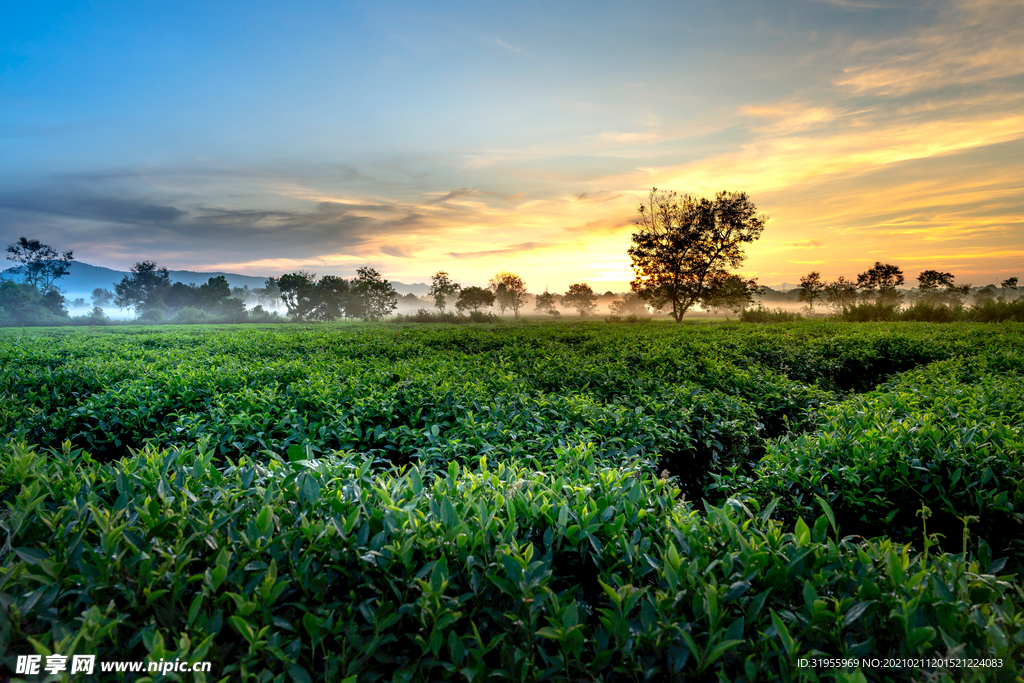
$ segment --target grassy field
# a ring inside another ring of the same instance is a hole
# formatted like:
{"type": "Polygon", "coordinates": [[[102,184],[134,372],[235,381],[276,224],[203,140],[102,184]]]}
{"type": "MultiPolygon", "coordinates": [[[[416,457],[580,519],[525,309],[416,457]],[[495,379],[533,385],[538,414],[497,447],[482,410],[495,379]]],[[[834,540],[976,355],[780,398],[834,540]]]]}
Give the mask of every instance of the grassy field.
{"type": "Polygon", "coordinates": [[[1024,650],[1024,324],[802,322],[778,325],[547,323],[445,326],[379,324],[0,330],[0,492],[5,543],[0,558],[0,651],[11,670],[18,653],[97,653],[100,660],[212,660],[211,674],[169,674],[164,680],[342,681],[1019,680],[1024,650]],[[799,663],[824,658],[873,659],[879,663],[826,670],[799,663]]]}

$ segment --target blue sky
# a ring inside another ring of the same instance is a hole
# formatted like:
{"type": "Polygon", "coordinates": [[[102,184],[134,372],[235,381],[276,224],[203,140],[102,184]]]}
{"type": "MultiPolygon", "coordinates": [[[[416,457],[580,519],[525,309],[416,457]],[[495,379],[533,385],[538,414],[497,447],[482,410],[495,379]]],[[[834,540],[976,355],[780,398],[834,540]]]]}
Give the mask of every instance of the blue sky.
{"type": "Polygon", "coordinates": [[[765,282],[792,281],[812,269],[850,276],[881,259],[898,263],[912,276],[924,268],[942,268],[981,285],[1001,276],[1023,275],[1024,4],[1020,2],[806,2],[576,3],[154,3],[7,3],[0,16],[0,240],[34,236],[89,262],[123,269],[144,258],[172,267],[270,275],[300,268],[343,275],[370,264],[394,279],[420,282],[442,268],[464,283],[480,284],[498,269],[517,270],[537,290],[586,280],[602,288],[622,289],[630,274],[626,250],[636,204],[652,186],[700,194],[743,189],[772,218],[744,268],[765,282]]]}

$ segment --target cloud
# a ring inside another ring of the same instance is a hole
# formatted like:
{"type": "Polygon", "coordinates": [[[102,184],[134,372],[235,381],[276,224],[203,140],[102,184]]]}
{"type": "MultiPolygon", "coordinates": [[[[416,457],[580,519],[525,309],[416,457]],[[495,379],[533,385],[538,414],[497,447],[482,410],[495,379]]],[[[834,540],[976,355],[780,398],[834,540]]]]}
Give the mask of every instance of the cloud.
{"type": "Polygon", "coordinates": [[[32,192],[0,195],[0,209],[8,209],[22,212],[126,224],[142,224],[174,222],[185,215],[184,211],[172,206],[160,205],[147,200],[126,199],[113,197],[98,197],[32,192]]]}
{"type": "Polygon", "coordinates": [[[882,95],[899,95],[951,86],[976,86],[980,83],[1024,74],[1024,51],[1020,47],[1024,42],[1024,3],[1020,0],[961,0],[946,7],[932,24],[908,36],[900,36],[877,41],[864,40],[856,42],[851,48],[850,60],[860,62],[844,69],[843,75],[835,79],[835,85],[858,93],[882,95]]]}
{"type": "Polygon", "coordinates": [[[822,242],[818,240],[802,240],[804,241],[790,243],[790,247],[794,249],[802,249],[819,248],[823,246],[822,242]]]}
{"type": "Polygon", "coordinates": [[[463,187],[451,191],[440,197],[430,200],[430,203],[442,203],[463,197],[471,197],[480,194],[475,188],[463,187]]]}
{"type": "Polygon", "coordinates": [[[383,245],[380,249],[384,254],[398,258],[413,258],[413,251],[408,247],[388,245],[383,245]]]}
{"type": "Polygon", "coordinates": [[[575,194],[575,201],[582,202],[605,202],[615,200],[622,196],[622,192],[600,191],[583,191],[575,194]]]}
{"type": "Polygon", "coordinates": [[[550,247],[553,245],[546,243],[530,242],[526,242],[498,249],[461,252],[448,252],[447,255],[453,258],[463,259],[516,254],[527,251],[531,251],[550,247]]]}

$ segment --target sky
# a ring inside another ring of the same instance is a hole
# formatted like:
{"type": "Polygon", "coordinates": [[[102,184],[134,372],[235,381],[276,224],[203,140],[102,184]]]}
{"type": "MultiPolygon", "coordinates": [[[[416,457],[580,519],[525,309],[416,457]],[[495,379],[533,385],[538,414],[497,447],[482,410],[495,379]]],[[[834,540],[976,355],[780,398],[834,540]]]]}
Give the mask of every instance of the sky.
{"type": "Polygon", "coordinates": [[[465,285],[484,284],[499,269],[520,273],[531,291],[562,291],[583,280],[598,290],[626,291],[632,273],[627,253],[637,206],[653,187],[700,195],[743,190],[769,219],[761,240],[749,246],[742,272],[764,284],[795,282],[808,271],[851,277],[880,261],[900,265],[911,282],[922,269],[940,269],[977,286],[1024,274],[1024,0],[817,0],[661,2],[187,2],[39,2],[0,5],[0,243],[24,235],[73,252],[80,261],[124,270],[139,260],[153,260],[169,268],[272,276],[299,269],[348,277],[367,265],[400,282],[425,282],[440,269],[465,285]]]}

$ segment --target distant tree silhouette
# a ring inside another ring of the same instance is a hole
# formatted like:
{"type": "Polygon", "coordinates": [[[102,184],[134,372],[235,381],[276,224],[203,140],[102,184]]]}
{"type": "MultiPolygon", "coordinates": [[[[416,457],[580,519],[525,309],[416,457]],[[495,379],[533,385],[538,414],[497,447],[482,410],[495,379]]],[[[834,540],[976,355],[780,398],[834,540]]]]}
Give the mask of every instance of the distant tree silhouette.
{"type": "Polygon", "coordinates": [[[383,278],[377,270],[369,267],[357,268],[357,277],[352,281],[350,286],[352,302],[358,307],[358,316],[368,321],[381,319],[396,309],[398,296],[390,282],[383,278]]]}
{"type": "Polygon", "coordinates": [[[826,284],[822,281],[819,271],[813,271],[800,279],[800,287],[799,300],[807,303],[808,311],[813,313],[815,302],[824,297],[826,284]]]}
{"type": "Polygon", "coordinates": [[[834,311],[838,313],[849,307],[853,306],[857,303],[858,297],[858,291],[856,283],[847,279],[843,276],[839,276],[836,281],[826,285],[824,289],[824,297],[826,302],[834,311]]]}
{"type": "Polygon", "coordinates": [[[456,295],[462,287],[460,285],[452,281],[446,271],[439,271],[432,276],[432,283],[427,295],[434,297],[435,308],[441,313],[444,313],[448,300],[456,295]]]}
{"type": "Polygon", "coordinates": [[[148,310],[155,310],[163,305],[162,296],[171,285],[168,270],[164,267],[158,267],[155,261],[142,261],[133,265],[129,274],[124,276],[120,282],[115,285],[115,296],[114,303],[121,309],[131,308],[138,314],[143,313],[148,310]]]}
{"type": "Polygon", "coordinates": [[[954,282],[954,277],[952,273],[933,270],[921,271],[918,277],[918,298],[929,303],[956,306],[961,304],[963,297],[967,295],[970,289],[970,285],[957,286],[954,282]]]}
{"type": "Polygon", "coordinates": [[[598,296],[587,283],[571,284],[566,294],[562,298],[562,304],[569,308],[575,308],[581,317],[591,314],[596,308],[596,303],[598,296]]]}
{"type": "Polygon", "coordinates": [[[556,312],[556,306],[559,297],[555,294],[550,292],[546,288],[544,293],[538,294],[535,298],[535,311],[552,315],[556,312]]]}
{"type": "Polygon", "coordinates": [[[311,313],[314,319],[324,321],[332,321],[344,316],[349,316],[351,307],[352,299],[351,285],[349,281],[337,276],[328,275],[323,277],[317,282],[314,295],[314,307],[311,313]]]}
{"type": "Polygon", "coordinates": [[[114,297],[114,293],[104,288],[95,288],[91,295],[91,301],[95,307],[102,307],[109,306],[113,301],[114,297]]]}
{"type": "Polygon", "coordinates": [[[456,304],[456,308],[460,313],[470,309],[474,312],[478,312],[480,308],[488,308],[495,303],[495,295],[492,291],[476,286],[473,286],[462,289],[459,293],[456,304]]]}
{"type": "Polygon", "coordinates": [[[505,271],[500,271],[490,280],[489,287],[494,293],[502,316],[506,309],[511,309],[516,320],[519,316],[519,311],[525,303],[525,297],[527,289],[523,279],[517,274],[505,271]]]}
{"type": "Polygon", "coordinates": [[[280,292],[280,298],[285,304],[288,316],[297,320],[305,320],[309,318],[316,306],[316,274],[308,271],[301,270],[283,275],[277,282],[277,286],[280,292]]]}
{"type": "Polygon", "coordinates": [[[755,280],[745,280],[735,274],[728,274],[723,277],[715,278],[707,289],[702,300],[702,307],[716,313],[721,309],[726,309],[738,314],[753,302],[753,297],[761,293],[764,288],[758,287],[755,280]]]}
{"type": "Polygon", "coordinates": [[[623,299],[614,300],[609,306],[610,310],[613,315],[624,316],[632,315],[641,316],[649,316],[650,312],[647,307],[647,303],[635,293],[631,292],[625,294],[623,299]]]}
{"type": "Polygon", "coordinates": [[[896,288],[904,283],[904,276],[902,270],[895,265],[876,262],[872,268],[865,272],[858,275],[857,286],[862,293],[865,300],[875,298],[878,304],[892,305],[899,302],[901,295],[896,288]]]}

